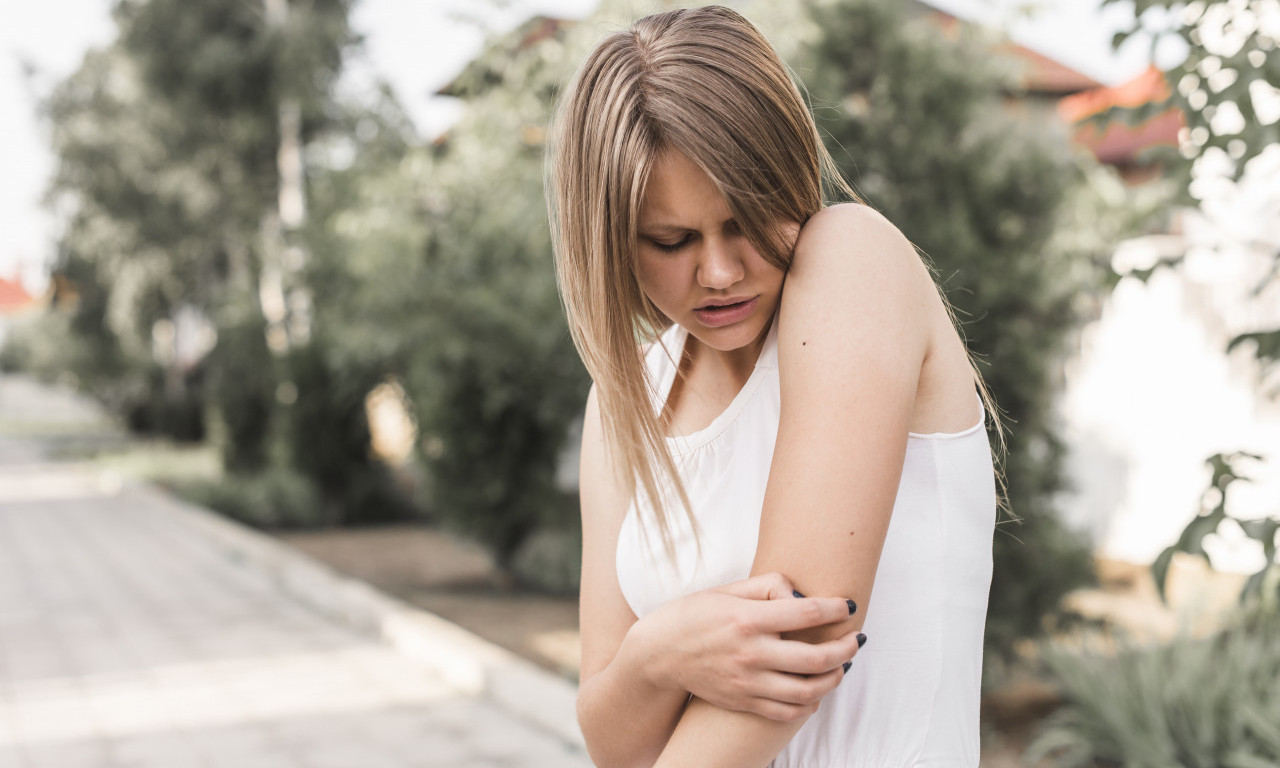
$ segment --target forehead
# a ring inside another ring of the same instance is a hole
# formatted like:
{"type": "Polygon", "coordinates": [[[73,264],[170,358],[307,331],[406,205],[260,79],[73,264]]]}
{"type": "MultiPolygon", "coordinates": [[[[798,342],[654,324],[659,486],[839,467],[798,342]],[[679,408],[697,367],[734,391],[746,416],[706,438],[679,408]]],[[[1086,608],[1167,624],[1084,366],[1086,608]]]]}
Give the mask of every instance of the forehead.
{"type": "Polygon", "coordinates": [[[719,222],[728,217],[730,209],[710,177],[684,154],[674,150],[665,150],[658,156],[650,174],[640,212],[640,226],[675,225],[692,227],[707,221],[719,222]]]}

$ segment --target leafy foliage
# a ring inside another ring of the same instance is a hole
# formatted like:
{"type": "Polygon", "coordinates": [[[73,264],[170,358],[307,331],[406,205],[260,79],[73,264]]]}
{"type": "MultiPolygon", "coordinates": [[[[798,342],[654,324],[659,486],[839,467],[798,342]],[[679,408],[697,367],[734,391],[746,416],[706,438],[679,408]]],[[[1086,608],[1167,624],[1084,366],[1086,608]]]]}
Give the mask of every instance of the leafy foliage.
{"type": "Polygon", "coordinates": [[[186,480],[168,483],[171,487],[185,497],[231,518],[251,526],[266,528],[311,528],[324,524],[322,499],[308,478],[288,468],[272,467],[259,472],[243,472],[227,478],[186,480]]]}
{"type": "MultiPolygon", "coordinates": [[[[1181,182],[1184,203],[1195,204],[1193,178],[1207,161],[1227,164],[1232,179],[1245,177],[1250,163],[1280,143],[1280,59],[1275,50],[1280,43],[1280,4],[1272,0],[1198,0],[1188,3],[1171,0],[1140,0],[1134,4],[1130,26],[1115,36],[1116,47],[1138,33],[1151,37],[1152,49],[1171,39],[1188,51],[1184,60],[1164,72],[1170,95],[1165,102],[1148,105],[1139,110],[1113,109],[1103,119],[1141,119],[1175,105],[1188,123],[1177,153],[1167,156],[1170,169],[1181,182]]],[[[1241,599],[1261,595],[1265,583],[1277,573],[1275,552],[1280,523],[1276,517],[1241,521],[1226,512],[1227,487],[1243,478],[1235,472],[1235,464],[1245,458],[1260,459],[1245,453],[1219,454],[1206,460],[1214,471],[1205,499],[1208,510],[1191,521],[1175,544],[1163,551],[1151,568],[1161,591],[1173,553],[1183,552],[1204,557],[1201,542],[1223,523],[1238,525],[1249,537],[1261,542],[1267,559],[1263,569],[1249,578],[1241,599]]],[[[1264,380],[1280,366],[1280,328],[1263,328],[1234,336],[1226,350],[1252,344],[1255,358],[1262,364],[1264,380]]],[[[1256,297],[1269,289],[1280,276],[1280,242],[1254,244],[1270,250],[1274,264],[1264,282],[1253,289],[1256,297]]]]}
{"type": "Polygon", "coordinates": [[[337,343],[323,337],[314,337],[308,345],[291,350],[286,362],[290,384],[299,395],[284,411],[281,421],[282,447],[288,466],[315,485],[322,502],[313,515],[315,521],[331,525],[369,524],[409,518],[417,514],[409,499],[399,492],[391,469],[373,454],[365,398],[379,382],[383,365],[351,363],[337,343]]]}
{"type": "Polygon", "coordinates": [[[1261,461],[1262,456],[1241,452],[1230,454],[1216,454],[1207,461],[1213,473],[1211,482],[1202,499],[1203,511],[1186,526],[1176,543],[1162,551],[1152,565],[1152,572],[1161,598],[1165,600],[1165,585],[1169,568],[1174,554],[1180,552],[1201,557],[1209,564],[1209,558],[1203,547],[1204,539],[1218,532],[1223,525],[1235,525],[1250,538],[1260,543],[1263,549],[1264,563],[1260,570],[1250,576],[1242,588],[1241,601],[1262,597],[1263,589],[1269,584],[1275,591],[1274,598],[1280,602],[1280,561],[1277,557],[1277,535],[1280,531],[1280,516],[1254,519],[1239,519],[1227,512],[1227,498],[1230,485],[1240,481],[1248,481],[1247,477],[1239,473],[1237,465],[1246,460],[1261,461]]]}
{"type": "Polygon", "coordinates": [[[429,161],[432,205],[428,212],[427,272],[430,287],[421,299],[431,307],[431,318],[423,333],[434,342],[410,357],[406,380],[431,449],[424,458],[431,482],[432,510],[439,518],[489,544],[502,566],[509,567],[520,545],[539,527],[572,528],[577,520],[576,497],[557,486],[556,473],[572,424],[580,418],[588,382],[569,337],[556,289],[550,239],[542,193],[543,142],[555,91],[568,78],[585,39],[526,39],[527,27],[499,40],[452,87],[466,98],[464,115],[429,161]]]}
{"type": "Polygon", "coordinates": [[[1274,684],[1280,676],[1280,615],[1261,613],[1209,639],[1180,638],[1167,645],[1144,648],[1126,646],[1115,652],[1081,652],[1050,648],[1044,659],[1062,689],[1066,703],[1046,721],[1025,757],[1030,765],[1050,756],[1062,768],[1102,765],[1125,766],[1129,768],[1220,768],[1259,768],[1280,764],[1280,688],[1274,684]]]}
{"type": "MultiPolygon", "coordinates": [[[[1116,108],[1106,118],[1142,120],[1175,105],[1186,118],[1188,131],[1179,146],[1182,163],[1175,163],[1174,170],[1189,174],[1192,164],[1212,150],[1223,152],[1236,161],[1235,171],[1237,179],[1246,165],[1269,145],[1280,142],[1280,121],[1273,119],[1264,123],[1260,116],[1276,107],[1258,106],[1280,96],[1280,59],[1274,52],[1280,41],[1280,12],[1274,0],[1129,0],[1133,15],[1127,28],[1115,34],[1113,45],[1119,47],[1136,34],[1150,37],[1152,51],[1173,41],[1189,52],[1184,60],[1164,72],[1170,88],[1168,100],[1133,109],[1116,108]]],[[[1121,0],[1104,0],[1104,5],[1118,4],[1121,0]]]]}
{"type": "MultiPolygon", "coordinates": [[[[303,102],[303,134],[313,134],[325,120],[320,108],[335,77],[342,50],[353,40],[346,26],[347,0],[323,0],[296,7],[287,30],[270,30],[256,4],[227,1],[191,5],[173,0],[120,0],[113,9],[120,36],[110,47],[89,53],[80,69],[56,88],[44,104],[58,161],[49,201],[69,213],[55,270],[73,295],[74,330],[103,352],[103,370],[82,370],[99,391],[129,376],[145,382],[131,387],[133,400],[186,398],[182,361],[164,363],[163,388],[148,386],[147,367],[160,365],[151,354],[155,324],[191,307],[219,325],[234,328],[254,324],[258,271],[262,263],[261,226],[277,204],[278,100],[287,95],[303,102]]],[[[240,379],[215,373],[211,376],[214,402],[242,403],[275,388],[263,385],[243,396],[219,391],[240,384],[240,379]]],[[[246,452],[246,464],[261,459],[265,428],[259,433],[232,429],[233,438],[259,440],[258,446],[233,442],[229,450],[246,452]]],[[[254,417],[270,422],[270,407],[258,406],[254,417]]],[[[273,375],[268,366],[255,368],[260,375],[273,375]]]]}
{"type": "MultiPolygon", "coordinates": [[[[63,335],[65,354],[40,364],[72,370],[81,383],[140,428],[199,439],[205,411],[213,415],[211,433],[221,444],[230,485],[258,491],[245,520],[276,520],[257,503],[275,499],[290,509],[304,506],[300,500],[321,499],[310,511],[281,512],[280,520],[322,522],[371,520],[406,514],[406,503],[392,492],[387,470],[371,457],[362,397],[381,377],[387,363],[367,344],[361,357],[343,352],[342,314],[326,314],[315,322],[315,338],[284,356],[268,348],[261,290],[265,268],[282,248],[270,233],[278,230],[282,103],[298,105],[301,143],[330,146],[356,143],[361,126],[406,123],[385,97],[365,110],[336,102],[333,91],[345,52],[357,41],[348,25],[349,0],[294,1],[278,24],[269,20],[271,3],[218,0],[192,6],[175,0],[119,0],[113,9],[120,34],[108,47],[89,53],[80,69],[54,89],[44,104],[59,162],[49,200],[68,216],[55,276],[57,310],[45,326],[63,335]],[[156,354],[156,329],[184,315],[202,318],[216,342],[206,358],[156,354]]],[[[312,244],[309,233],[326,231],[323,219],[306,231],[283,233],[288,245],[312,244]]],[[[368,150],[363,166],[387,157],[368,150]]]]}

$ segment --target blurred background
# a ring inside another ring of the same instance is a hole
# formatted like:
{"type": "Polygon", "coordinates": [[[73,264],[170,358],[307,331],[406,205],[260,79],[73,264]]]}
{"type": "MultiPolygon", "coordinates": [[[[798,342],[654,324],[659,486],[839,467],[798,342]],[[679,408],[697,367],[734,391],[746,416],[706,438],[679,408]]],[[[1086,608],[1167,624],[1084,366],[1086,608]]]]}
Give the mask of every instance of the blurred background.
{"type": "MultiPolygon", "coordinates": [[[[129,675],[155,672],[134,631],[210,611],[181,575],[197,560],[177,555],[147,571],[156,542],[129,533],[204,509],[327,572],[346,575],[479,636],[570,689],[577,676],[577,444],[588,381],[569,339],[555,288],[542,185],[546,125],[557,94],[595,40],[670,2],[375,0],[53,0],[10,8],[0,38],[0,584],[0,766],[247,764],[206,743],[205,759],[112,747],[119,734],[57,730],[82,701],[58,686],[101,672],[78,649],[101,635],[90,586],[115,580],[124,555],[78,566],[65,591],[47,589],[81,553],[134,551],[137,559],[113,601],[140,589],[168,607],[111,624],[135,644],[129,675]]],[[[805,86],[829,149],[855,188],[929,255],[1006,417],[1008,502],[1017,518],[998,526],[984,674],[984,765],[1280,765],[1277,532],[1280,522],[1280,1],[910,0],[728,1],[761,27],[805,86]]],[[[533,728],[526,738],[558,746],[508,753],[443,724],[440,703],[508,701],[485,686],[445,686],[436,676],[431,700],[395,700],[409,754],[394,765],[560,764],[584,759],[572,733],[533,728]],[[422,758],[414,738],[429,738],[450,757],[422,758]]],[[[328,720],[298,732],[303,753],[254,758],[262,765],[379,765],[379,758],[315,747],[339,726],[328,720]]],[[[327,627],[352,624],[339,609],[311,629],[376,658],[388,679],[406,675],[381,651],[327,627]]],[[[286,704],[269,713],[218,715],[242,737],[287,720],[286,704]]],[[[185,634],[224,639],[264,617],[235,611],[185,634]]],[[[234,571],[262,564],[244,553],[198,561],[234,571]]],[[[180,729],[154,712],[126,736],[180,729]]],[[[535,710],[547,694],[535,684],[517,696],[535,710]]],[[[244,639],[229,655],[253,659],[262,646],[244,639]]],[[[222,543],[203,523],[180,535],[222,543]]],[[[290,685],[260,669],[268,694],[290,685]]]]}

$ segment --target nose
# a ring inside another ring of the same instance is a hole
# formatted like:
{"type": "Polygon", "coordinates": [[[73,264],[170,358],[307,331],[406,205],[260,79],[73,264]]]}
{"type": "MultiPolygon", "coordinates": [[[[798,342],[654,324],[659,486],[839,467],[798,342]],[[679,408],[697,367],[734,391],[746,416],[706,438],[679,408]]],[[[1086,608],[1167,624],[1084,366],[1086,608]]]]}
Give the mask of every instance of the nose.
{"type": "Polygon", "coordinates": [[[708,238],[700,256],[697,273],[698,284],[707,289],[725,289],[730,288],[745,277],[745,268],[741,255],[732,242],[722,237],[708,238]]]}

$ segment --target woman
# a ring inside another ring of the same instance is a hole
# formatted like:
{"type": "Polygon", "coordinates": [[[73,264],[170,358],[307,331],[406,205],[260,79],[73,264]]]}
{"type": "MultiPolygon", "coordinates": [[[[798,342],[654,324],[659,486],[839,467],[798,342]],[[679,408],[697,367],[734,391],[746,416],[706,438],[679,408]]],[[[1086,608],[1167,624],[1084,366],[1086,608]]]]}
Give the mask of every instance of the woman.
{"type": "Polygon", "coordinates": [[[887,220],[857,202],[823,207],[823,179],[856,201],[823,149],[807,107],[776,54],[754,27],[730,9],[711,7],[651,15],[598,44],[563,97],[555,128],[548,187],[562,293],[576,344],[595,383],[586,408],[581,477],[584,547],[581,604],[582,658],[579,716],[590,754],[602,766],[977,766],[981,647],[990,575],[995,490],[978,380],[947,308],[915,250],[887,220]]]}

